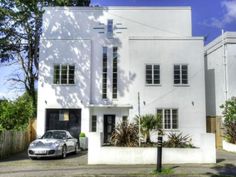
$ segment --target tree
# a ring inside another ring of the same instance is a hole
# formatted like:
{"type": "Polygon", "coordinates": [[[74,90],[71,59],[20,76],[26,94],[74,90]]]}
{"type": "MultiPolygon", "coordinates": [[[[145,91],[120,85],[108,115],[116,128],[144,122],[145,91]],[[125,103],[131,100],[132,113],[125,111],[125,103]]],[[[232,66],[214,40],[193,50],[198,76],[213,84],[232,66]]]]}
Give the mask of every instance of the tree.
{"type": "Polygon", "coordinates": [[[14,101],[9,101],[5,100],[0,102],[0,129],[11,130],[15,129],[16,130],[20,130],[26,128],[28,124],[30,119],[33,117],[34,111],[34,110],[31,97],[26,93],[14,101]]]}
{"type": "Polygon", "coordinates": [[[232,98],[226,101],[225,104],[220,106],[223,110],[222,115],[223,113],[224,120],[223,122],[225,130],[225,138],[231,143],[232,143],[236,144],[236,111],[236,97],[232,97],[232,98]]]}
{"type": "Polygon", "coordinates": [[[21,73],[16,73],[14,77],[9,80],[22,84],[26,91],[32,99],[33,106],[36,108],[36,83],[38,79],[39,48],[40,36],[42,29],[42,24],[43,6],[87,6],[90,4],[90,0],[1,0],[0,5],[0,63],[9,64],[15,63],[19,64],[21,69],[21,73]]]}
{"type": "Polygon", "coordinates": [[[144,136],[144,138],[146,142],[146,143],[150,143],[151,142],[150,139],[150,131],[154,129],[158,130],[158,133],[161,134],[162,134],[162,130],[161,127],[162,123],[160,122],[162,122],[161,115],[157,114],[158,115],[149,114],[144,115],[139,117],[138,115],[136,118],[136,123],[139,124],[139,120],[140,120],[141,132],[144,136]]]}

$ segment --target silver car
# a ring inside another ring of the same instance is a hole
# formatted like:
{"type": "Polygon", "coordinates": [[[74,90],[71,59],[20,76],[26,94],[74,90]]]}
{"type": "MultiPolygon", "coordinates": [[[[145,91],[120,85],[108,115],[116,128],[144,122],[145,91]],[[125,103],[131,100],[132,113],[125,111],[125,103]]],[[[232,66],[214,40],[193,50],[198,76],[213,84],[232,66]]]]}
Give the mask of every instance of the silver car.
{"type": "Polygon", "coordinates": [[[58,156],[64,159],[67,155],[67,153],[72,153],[70,152],[78,153],[79,148],[78,141],[76,138],[72,137],[70,133],[68,131],[62,130],[48,130],[41,138],[34,141],[30,143],[28,150],[28,154],[29,158],[34,159],[42,157],[54,157],[58,156]]]}

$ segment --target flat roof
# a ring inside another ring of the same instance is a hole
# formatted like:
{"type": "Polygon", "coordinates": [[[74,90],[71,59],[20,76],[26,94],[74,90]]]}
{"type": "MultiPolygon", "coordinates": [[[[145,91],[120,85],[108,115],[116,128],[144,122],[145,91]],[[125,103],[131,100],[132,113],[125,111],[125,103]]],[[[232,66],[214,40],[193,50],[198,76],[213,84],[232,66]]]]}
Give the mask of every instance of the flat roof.
{"type": "Polygon", "coordinates": [[[186,36],[177,37],[173,36],[167,37],[169,36],[164,37],[166,36],[131,36],[130,35],[129,40],[203,40],[204,38],[205,37],[186,36]]]}
{"type": "Polygon", "coordinates": [[[68,7],[54,6],[50,6],[52,7],[43,7],[46,9],[64,10],[191,10],[191,7],[189,6],[153,6],[155,7],[151,6],[110,6],[104,7],[106,6],[100,7],[77,7],[72,6],[68,7]]]}
{"type": "Polygon", "coordinates": [[[236,44],[236,32],[225,32],[224,34],[219,36],[211,42],[205,46],[205,54],[209,54],[221,47],[222,47],[223,44],[236,44]]]}

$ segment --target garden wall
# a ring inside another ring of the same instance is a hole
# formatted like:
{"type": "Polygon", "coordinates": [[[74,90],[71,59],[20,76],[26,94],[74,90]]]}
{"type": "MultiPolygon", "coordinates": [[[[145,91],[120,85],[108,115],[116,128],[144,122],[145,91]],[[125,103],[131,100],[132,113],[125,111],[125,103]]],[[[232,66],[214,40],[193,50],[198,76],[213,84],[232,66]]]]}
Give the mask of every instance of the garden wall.
{"type": "Polygon", "coordinates": [[[229,143],[224,140],[223,141],[223,149],[230,152],[236,152],[236,144],[229,143]]]}
{"type": "MultiPolygon", "coordinates": [[[[88,164],[156,164],[157,158],[157,148],[142,148],[136,147],[132,148],[126,147],[103,147],[101,143],[103,138],[103,133],[89,133],[88,152],[88,164]]],[[[215,135],[207,133],[208,134],[201,134],[201,147],[197,148],[163,148],[163,154],[162,159],[164,164],[169,164],[192,163],[216,163],[215,137],[215,135]]]]}

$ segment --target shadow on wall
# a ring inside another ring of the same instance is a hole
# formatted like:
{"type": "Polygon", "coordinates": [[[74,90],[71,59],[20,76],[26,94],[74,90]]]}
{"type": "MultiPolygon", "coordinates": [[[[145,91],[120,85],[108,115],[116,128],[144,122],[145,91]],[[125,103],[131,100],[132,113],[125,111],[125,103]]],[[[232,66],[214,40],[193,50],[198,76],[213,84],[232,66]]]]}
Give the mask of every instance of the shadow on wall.
{"type": "Polygon", "coordinates": [[[206,113],[209,115],[216,115],[216,92],[215,87],[216,89],[215,80],[215,70],[213,69],[208,69],[207,59],[205,57],[204,63],[205,61],[205,78],[206,92],[205,97],[206,95],[206,110],[210,110],[211,111],[206,113]]]}
{"type": "MultiPolygon", "coordinates": [[[[39,87],[43,87],[45,92],[49,90],[48,96],[56,96],[56,103],[54,99],[46,98],[45,103],[49,102],[53,105],[59,105],[64,108],[74,107],[81,104],[88,105],[91,101],[90,94],[92,93],[93,98],[92,100],[97,103],[101,102],[102,98],[102,46],[107,46],[111,49],[115,44],[119,49],[123,47],[121,41],[117,36],[111,39],[107,39],[106,32],[107,26],[105,19],[107,18],[105,14],[108,9],[90,11],[88,15],[74,9],[72,10],[65,8],[61,10],[56,9],[48,11],[46,10],[44,18],[44,34],[41,40],[39,73],[40,71],[39,83],[39,87]],[[59,85],[53,84],[54,66],[56,64],[75,64],[75,85],[59,85]],[[104,33],[94,29],[98,26],[102,26],[98,29],[104,29],[104,33]],[[99,51],[96,47],[100,47],[100,52],[94,53],[94,51],[99,51]]],[[[120,67],[118,61],[118,96],[125,96],[125,91],[129,91],[129,86],[134,80],[137,74],[129,73],[120,67]]],[[[111,90],[112,80],[108,72],[108,89],[111,90]]],[[[112,56],[108,60],[112,60],[112,56]]]]}

